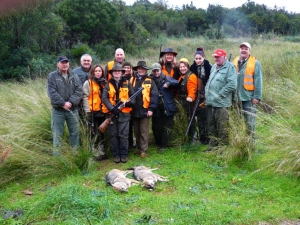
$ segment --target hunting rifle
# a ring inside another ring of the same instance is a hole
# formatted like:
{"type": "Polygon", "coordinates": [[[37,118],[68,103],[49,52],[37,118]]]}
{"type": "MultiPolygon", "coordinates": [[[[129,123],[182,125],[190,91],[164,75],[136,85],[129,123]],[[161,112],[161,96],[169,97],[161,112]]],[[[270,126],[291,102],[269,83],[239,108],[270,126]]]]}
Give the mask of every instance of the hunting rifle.
{"type": "Polygon", "coordinates": [[[195,115],[195,113],[199,104],[201,97],[201,92],[203,85],[203,79],[201,76],[199,79],[198,77],[197,88],[197,97],[193,110],[192,117],[191,115],[190,119],[187,129],[185,133],[185,137],[188,134],[191,124],[195,115]]]}
{"type": "MultiPolygon", "coordinates": [[[[113,109],[116,108],[120,110],[125,107],[125,104],[130,101],[140,93],[144,89],[143,87],[139,87],[137,91],[124,102],[121,101],[115,105],[113,109]]],[[[115,115],[113,114],[111,114],[109,118],[105,119],[105,121],[99,126],[99,130],[103,133],[104,133],[108,125],[110,124],[112,119],[115,115]]],[[[111,109],[110,112],[112,111],[111,109]]]]}

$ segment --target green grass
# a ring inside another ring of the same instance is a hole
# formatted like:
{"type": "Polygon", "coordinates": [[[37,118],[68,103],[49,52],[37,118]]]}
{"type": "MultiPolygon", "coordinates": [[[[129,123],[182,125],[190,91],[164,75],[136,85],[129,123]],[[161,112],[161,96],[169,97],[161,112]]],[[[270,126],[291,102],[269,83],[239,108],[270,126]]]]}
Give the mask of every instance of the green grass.
{"type": "MultiPolygon", "coordinates": [[[[67,132],[64,141],[64,154],[60,157],[53,157],[50,124],[51,107],[46,92],[46,79],[39,79],[22,83],[9,82],[0,84],[0,154],[5,160],[0,166],[0,224],[208,224],[298,224],[300,217],[299,203],[300,199],[300,161],[299,129],[300,125],[299,88],[300,82],[298,76],[300,72],[297,63],[300,59],[298,52],[299,44],[287,41],[258,39],[249,41],[253,47],[253,53],[262,64],[264,73],[264,83],[263,102],[267,107],[258,107],[256,151],[250,148],[243,121],[237,114],[232,113],[230,125],[230,144],[214,153],[203,153],[207,146],[199,145],[187,145],[184,135],[187,119],[183,112],[177,115],[172,146],[160,155],[151,138],[148,158],[144,159],[134,155],[131,148],[128,164],[113,164],[111,154],[109,160],[98,162],[92,161],[87,132],[84,125],[81,127],[83,146],[76,155],[69,152],[67,132]],[[105,183],[105,174],[113,168],[124,169],[140,165],[158,168],[157,173],[169,177],[170,181],[157,183],[156,188],[151,192],[140,186],[131,187],[127,194],[116,192],[105,183]],[[23,209],[22,217],[3,219],[8,211],[14,212],[23,209]],[[28,190],[34,194],[28,195],[28,190]]],[[[208,60],[213,63],[210,52],[217,48],[223,48],[229,52],[238,54],[238,44],[244,40],[209,41],[200,39],[161,39],[166,47],[172,47],[177,50],[180,57],[192,56],[196,47],[204,45],[208,60]]],[[[143,50],[138,57],[127,54],[127,60],[133,63],[146,56],[143,50]]],[[[149,65],[156,60],[155,49],[149,49],[150,57],[145,59],[149,65]]],[[[193,57],[188,57],[191,62],[193,57]]]]}
{"type": "Polygon", "coordinates": [[[256,163],[260,156],[250,161],[226,165],[213,154],[203,153],[204,148],[190,148],[186,147],[169,149],[163,154],[156,153],[156,149],[151,148],[149,158],[142,160],[130,152],[130,161],[126,164],[114,164],[109,160],[97,165],[96,170],[84,175],[67,176],[62,181],[55,177],[46,179],[37,184],[33,181],[28,181],[17,187],[7,187],[1,191],[2,210],[23,208],[25,214],[21,221],[25,224],[33,221],[37,224],[89,224],[88,220],[93,224],[133,224],[151,217],[148,223],[164,224],[256,224],[260,221],[276,222],[287,219],[297,219],[299,215],[299,180],[284,176],[274,174],[263,170],[257,171],[262,168],[256,163]],[[155,172],[170,177],[169,183],[158,183],[154,191],[150,192],[141,186],[130,187],[128,194],[122,194],[114,191],[112,187],[106,185],[104,178],[106,172],[113,168],[125,169],[137,165],[143,165],[160,168],[155,172]],[[26,196],[22,193],[26,188],[33,191],[33,196],[26,196]]]}

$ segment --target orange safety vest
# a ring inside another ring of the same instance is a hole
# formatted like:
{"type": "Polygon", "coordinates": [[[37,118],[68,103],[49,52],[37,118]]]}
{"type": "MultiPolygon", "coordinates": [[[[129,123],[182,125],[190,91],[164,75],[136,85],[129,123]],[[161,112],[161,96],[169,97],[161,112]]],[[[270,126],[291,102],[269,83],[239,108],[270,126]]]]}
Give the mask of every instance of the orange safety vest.
{"type": "Polygon", "coordinates": [[[172,77],[174,76],[174,69],[172,69],[170,73],[168,71],[165,66],[164,64],[162,67],[162,72],[166,75],[168,75],[172,77]]]}
{"type": "Polygon", "coordinates": [[[100,87],[97,83],[90,79],[89,78],[90,91],[90,95],[88,97],[88,101],[90,109],[91,112],[98,111],[102,111],[102,107],[101,94],[100,87]]]}
{"type": "Polygon", "coordinates": [[[108,61],[107,68],[107,72],[108,72],[107,75],[107,81],[111,79],[112,75],[112,73],[111,75],[108,71],[111,70],[115,62],[116,61],[110,61],[109,63],[108,61]]]}
{"type": "MultiPolygon", "coordinates": [[[[141,86],[144,88],[142,92],[143,102],[143,106],[145,109],[149,109],[148,108],[150,104],[150,97],[151,89],[152,79],[150,78],[146,78],[142,84],[141,86]]],[[[136,84],[136,77],[131,77],[130,82],[131,83],[134,88],[136,84]]]]}
{"type": "MultiPolygon", "coordinates": [[[[248,58],[245,72],[244,77],[244,88],[249,91],[253,91],[255,89],[254,82],[254,75],[256,62],[256,58],[252,56],[248,56],[250,57],[248,58]]],[[[234,59],[233,64],[235,65],[237,73],[239,74],[239,69],[238,64],[239,56],[234,59]]]]}
{"type": "MultiPolygon", "coordinates": [[[[119,89],[119,100],[123,102],[125,102],[129,97],[129,92],[128,81],[126,81],[122,83],[120,88],[119,89]]],[[[112,105],[116,105],[117,101],[116,96],[116,92],[115,88],[113,84],[109,82],[108,85],[108,97],[109,101],[112,105]]],[[[124,113],[130,113],[132,110],[132,108],[130,107],[125,107],[120,110],[124,113]]],[[[108,108],[107,110],[105,113],[109,112],[108,111],[108,108]]]]}

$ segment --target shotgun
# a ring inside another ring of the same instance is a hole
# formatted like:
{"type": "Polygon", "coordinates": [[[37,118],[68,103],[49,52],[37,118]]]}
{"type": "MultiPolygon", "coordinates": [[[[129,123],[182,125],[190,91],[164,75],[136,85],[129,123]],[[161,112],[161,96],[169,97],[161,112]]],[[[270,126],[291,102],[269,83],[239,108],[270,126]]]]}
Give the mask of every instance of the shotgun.
{"type": "MultiPolygon", "coordinates": [[[[141,93],[144,88],[143,87],[139,87],[137,91],[124,102],[120,102],[115,105],[113,109],[116,108],[120,110],[125,107],[125,104],[130,101],[134,98],[140,93],[141,93]]],[[[103,133],[104,133],[107,127],[111,122],[113,117],[115,116],[114,114],[110,114],[110,117],[106,119],[105,120],[99,127],[98,129],[103,133]]],[[[111,109],[110,111],[112,111],[111,109]]]]}
{"type": "Polygon", "coordinates": [[[162,47],[162,43],[160,46],[159,59],[160,62],[160,56],[162,47]]]}
{"type": "Polygon", "coordinates": [[[198,77],[197,88],[198,95],[193,109],[192,117],[191,115],[190,119],[187,129],[185,133],[185,137],[188,134],[191,124],[195,115],[195,113],[199,104],[201,97],[201,92],[203,84],[203,79],[199,78],[198,77]]]}

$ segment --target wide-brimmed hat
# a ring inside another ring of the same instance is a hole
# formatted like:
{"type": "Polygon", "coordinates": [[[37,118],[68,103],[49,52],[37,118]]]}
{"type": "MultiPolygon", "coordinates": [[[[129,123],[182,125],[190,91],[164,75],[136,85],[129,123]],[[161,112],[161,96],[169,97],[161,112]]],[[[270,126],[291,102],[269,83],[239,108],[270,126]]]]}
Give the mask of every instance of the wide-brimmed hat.
{"type": "Polygon", "coordinates": [[[135,70],[137,70],[138,67],[141,67],[147,70],[151,69],[147,66],[147,65],[145,61],[140,61],[136,64],[138,65],[132,68],[135,70]]]}
{"type": "Polygon", "coordinates": [[[114,71],[120,71],[125,72],[125,71],[122,66],[122,65],[118,63],[114,63],[113,67],[111,68],[113,69],[111,69],[107,72],[112,73],[114,71]]]}
{"type": "Polygon", "coordinates": [[[160,57],[162,57],[164,54],[169,53],[173,53],[176,58],[177,52],[173,51],[173,49],[171,48],[166,48],[165,50],[160,53],[160,57]]]}

